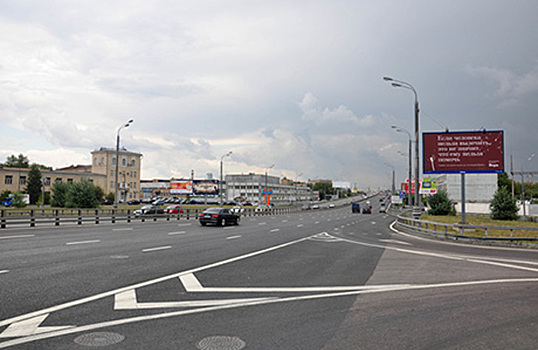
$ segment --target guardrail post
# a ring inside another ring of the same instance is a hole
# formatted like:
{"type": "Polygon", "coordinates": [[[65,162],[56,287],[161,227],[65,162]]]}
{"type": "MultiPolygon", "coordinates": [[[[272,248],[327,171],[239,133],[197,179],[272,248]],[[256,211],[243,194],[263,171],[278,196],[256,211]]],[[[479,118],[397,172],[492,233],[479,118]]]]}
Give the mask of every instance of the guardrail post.
{"type": "Polygon", "coordinates": [[[1,212],[0,217],[1,215],[1,228],[6,228],[5,210],[6,209],[2,209],[1,212]]]}
{"type": "Polygon", "coordinates": [[[80,225],[82,224],[82,219],[81,214],[82,216],[82,212],[79,208],[78,213],[78,217],[77,224],[80,225]]]}
{"type": "Polygon", "coordinates": [[[130,223],[131,221],[131,209],[128,209],[127,212],[127,223],[130,223]]]}
{"type": "Polygon", "coordinates": [[[31,227],[35,227],[35,219],[34,214],[35,214],[33,209],[31,209],[30,212],[31,219],[30,220],[31,223],[30,224],[31,227]]]}
{"type": "Polygon", "coordinates": [[[54,213],[55,217],[55,226],[59,226],[60,224],[59,211],[57,208],[54,213]]]}
{"type": "Polygon", "coordinates": [[[98,224],[99,224],[99,211],[97,208],[95,211],[95,223],[98,224]]]}
{"type": "Polygon", "coordinates": [[[187,219],[188,220],[190,220],[190,209],[186,209],[187,219]]]}
{"type": "Polygon", "coordinates": [[[113,207],[112,212],[111,223],[115,223],[115,219],[116,211],[118,209],[114,208],[113,207]]]}

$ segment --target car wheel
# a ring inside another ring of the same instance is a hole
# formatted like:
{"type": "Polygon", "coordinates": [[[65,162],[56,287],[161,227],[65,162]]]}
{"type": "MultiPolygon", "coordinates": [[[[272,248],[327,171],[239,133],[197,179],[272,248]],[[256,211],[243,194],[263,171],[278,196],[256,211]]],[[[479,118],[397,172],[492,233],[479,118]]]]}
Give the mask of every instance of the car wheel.
{"type": "Polygon", "coordinates": [[[218,222],[218,226],[225,226],[225,221],[226,220],[222,219],[218,222]]]}
{"type": "Polygon", "coordinates": [[[201,226],[206,226],[206,223],[204,222],[200,222],[201,226]]]}
{"type": "Polygon", "coordinates": [[[234,222],[234,225],[238,225],[240,220],[239,218],[236,218],[234,222]]]}

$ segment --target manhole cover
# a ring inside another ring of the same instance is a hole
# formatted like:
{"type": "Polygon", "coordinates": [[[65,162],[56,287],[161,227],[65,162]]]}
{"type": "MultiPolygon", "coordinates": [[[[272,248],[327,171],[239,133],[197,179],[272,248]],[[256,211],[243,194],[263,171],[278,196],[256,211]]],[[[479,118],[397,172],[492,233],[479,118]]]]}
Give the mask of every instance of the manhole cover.
{"type": "Polygon", "coordinates": [[[215,336],[209,337],[203,339],[197,343],[197,348],[201,350],[238,350],[242,349],[247,345],[244,341],[237,337],[223,336],[215,336]]]}
{"type": "Polygon", "coordinates": [[[74,342],[80,345],[87,346],[95,346],[93,347],[112,345],[120,342],[124,340],[125,336],[117,333],[109,332],[96,332],[94,333],[90,333],[79,336],[74,339],[74,342]]]}

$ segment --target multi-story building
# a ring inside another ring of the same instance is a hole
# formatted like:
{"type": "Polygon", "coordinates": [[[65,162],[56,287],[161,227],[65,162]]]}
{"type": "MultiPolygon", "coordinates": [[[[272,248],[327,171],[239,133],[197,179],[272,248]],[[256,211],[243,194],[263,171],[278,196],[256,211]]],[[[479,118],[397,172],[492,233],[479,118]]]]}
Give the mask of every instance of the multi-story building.
{"type": "MultiPolygon", "coordinates": [[[[118,184],[118,201],[121,202],[140,198],[140,184],[141,162],[142,154],[125,150],[120,148],[119,153],[118,184]]],[[[115,193],[116,169],[116,149],[102,147],[92,152],[92,158],[91,173],[96,174],[101,174],[106,176],[106,183],[103,189],[105,193],[115,193]]]]}
{"type": "Polygon", "coordinates": [[[249,202],[262,204],[264,201],[263,189],[266,188],[272,190],[271,199],[271,203],[277,205],[287,205],[311,200],[310,188],[303,186],[287,185],[281,184],[279,177],[259,174],[250,173],[246,175],[225,175],[226,189],[226,200],[233,200],[240,199],[249,202]]]}
{"type": "MultiPolygon", "coordinates": [[[[115,149],[101,148],[92,152],[92,165],[73,165],[68,167],[55,169],[42,169],[41,171],[46,193],[51,191],[52,184],[58,182],[74,183],[86,178],[95,185],[101,187],[106,194],[115,192],[115,183],[116,153],[115,149]]],[[[120,161],[118,176],[119,200],[123,201],[140,198],[140,184],[141,154],[128,151],[124,149],[119,151],[120,161]]],[[[0,166],[0,191],[21,192],[25,190],[30,168],[5,168],[0,166]]]]}

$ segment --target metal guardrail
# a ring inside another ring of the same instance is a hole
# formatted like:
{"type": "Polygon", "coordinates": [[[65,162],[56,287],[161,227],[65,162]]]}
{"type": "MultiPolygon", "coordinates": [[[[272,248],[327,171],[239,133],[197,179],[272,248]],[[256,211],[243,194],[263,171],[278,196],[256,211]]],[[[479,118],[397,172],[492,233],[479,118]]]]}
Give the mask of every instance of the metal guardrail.
{"type": "Polygon", "coordinates": [[[509,242],[538,242],[538,237],[528,237],[520,234],[522,232],[529,231],[538,232],[538,228],[534,227],[502,226],[471,225],[469,224],[450,224],[421,220],[396,214],[397,224],[405,228],[443,238],[456,240],[461,239],[468,240],[509,242]],[[509,232],[509,236],[490,236],[496,232],[501,233],[509,232]],[[470,235],[465,233],[474,232],[478,234],[470,235]]]}
{"type": "MultiPolygon", "coordinates": [[[[186,208],[182,214],[156,214],[134,215],[134,209],[112,209],[107,208],[105,209],[0,209],[0,229],[16,227],[31,227],[51,225],[56,226],[69,224],[80,225],[87,224],[116,223],[138,221],[142,222],[149,221],[192,220],[197,220],[200,214],[206,208],[186,208]]],[[[253,208],[245,208],[241,214],[243,216],[285,215],[295,210],[291,208],[274,208],[270,210],[262,211],[257,211],[253,208]]]]}

